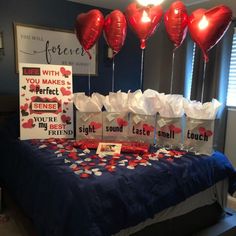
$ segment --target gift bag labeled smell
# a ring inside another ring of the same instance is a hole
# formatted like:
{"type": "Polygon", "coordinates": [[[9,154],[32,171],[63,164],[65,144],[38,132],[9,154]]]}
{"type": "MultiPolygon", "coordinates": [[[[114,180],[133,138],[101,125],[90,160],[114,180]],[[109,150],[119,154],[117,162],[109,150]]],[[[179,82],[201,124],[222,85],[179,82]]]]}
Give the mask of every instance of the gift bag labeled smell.
{"type": "Polygon", "coordinates": [[[128,123],[129,125],[128,117],[128,113],[126,112],[122,113],[116,112],[103,112],[103,139],[106,140],[115,140],[119,141],[127,140],[128,134],[128,123]]]}
{"type": "Polygon", "coordinates": [[[161,147],[178,148],[182,148],[183,144],[182,143],[182,133],[183,135],[182,126],[182,117],[168,118],[157,115],[156,128],[156,136],[155,134],[156,140],[156,145],[160,146],[161,147]]]}
{"type": "Polygon", "coordinates": [[[132,141],[147,143],[152,144],[154,143],[154,138],[155,124],[156,116],[154,115],[148,115],[140,114],[130,113],[130,120],[129,135],[129,139],[132,141]]]}
{"type": "Polygon", "coordinates": [[[186,120],[186,125],[184,141],[184,148],[189,151],[201,154],[210,155],[213,153],[213,144],[214,130],[214,126],[215,120],[197,119],[187,117],[186,120]]]}
{"type": "Polygon", "coordinates": [[[89,139],[102,139],[102,132],[103,128],[102,121],[102,112],[84,112],[76,111],[76,140],[89,139]]]}

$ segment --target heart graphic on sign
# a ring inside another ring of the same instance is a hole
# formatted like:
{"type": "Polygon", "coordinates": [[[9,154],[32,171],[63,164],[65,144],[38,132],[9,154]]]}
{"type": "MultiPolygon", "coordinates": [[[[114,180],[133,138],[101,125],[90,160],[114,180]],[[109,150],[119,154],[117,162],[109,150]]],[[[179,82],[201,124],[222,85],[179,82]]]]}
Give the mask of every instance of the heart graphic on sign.
{"type": "Polygon", "coordinates": [[[35,92],[40,89],[40,86],[39,85],[31,84],[30,83],[30,87],[29,91],[31,92],[35,92]]]}
{"type": "Polygon", "coordinates": [[[61,87],[61,89],[60,90],[63,96],[67,96],[71,95],[71,91],[66,89],[67,88],[61,87]]]}
{"type": "Polygon", "coordinates": [[[127,126],[128,124],[129,123],[125,120],[121,118],[117,118],[117,123],[120,127],[123,126],[127,126]]]}
{"type": "Polygon", "coordinates": [[[25,128],[33,128],[35,125],[33,121],[33,119],[29,119],[28,121],[22,124],[22,127],[25,128]]]}
{"type": "Polygon", "coordinates": [[[26,102],[25,104],[20,106],[20,109],[26,111],[28,108],[28,104],[26,102]]]}
{"type": "Polygon", "coordinates": [[[21,115],[24,116],[28,116],[29,114],[27,111],[23,110],[21,110],[21,115]]]}
{"type": "Polygon", "coordinates": [[[93,126],[95,130],[98,129],[100,129],[102,126],[102,124],[97,122],[92,122],[88,125],[91,126],[93,126]]]}
{"type": "Polygon", "coordinates": [[[60,71],[65,78],[67,78],[71,75],[71,71],[70,70],[66,70],[63,66],[62,68],[61,66],[60,71]]]}
{"type": "Polygon", "coordinates": [[[71,123],[70,120],[71,122],[71,117],[70,116],[66,116],[64,113],[61,117],[62,122],[67,124],[71,124],[71,123]]]}

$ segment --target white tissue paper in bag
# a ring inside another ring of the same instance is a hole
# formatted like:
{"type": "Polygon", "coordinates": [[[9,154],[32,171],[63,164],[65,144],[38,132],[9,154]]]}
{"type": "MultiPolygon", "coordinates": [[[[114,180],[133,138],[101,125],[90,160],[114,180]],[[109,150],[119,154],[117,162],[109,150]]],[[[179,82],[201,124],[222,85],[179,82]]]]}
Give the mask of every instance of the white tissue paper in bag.
{"type": "Polygon", "coordinates": [[[215,119],[217,113],[219,108],[221,105],[221,103],[215,99],[212,99],[212,102],[207,102],[202,104],[201,102],[197,101],[190,101],[186,99],[184,101],[184,110],[187,116],[196,119],[202,119],[211,120],[215,119]]]}
{"type": "Polygon", "coordinates": [[[84,94],[86,93],[75,93],[73,96],[73,101],[76,108],[81,112],[99,112],[101,111],[103,106],[103,102],[105,98],[104,96],[98,93],[93,93],[91,97],[86,95],[84,94]]]}

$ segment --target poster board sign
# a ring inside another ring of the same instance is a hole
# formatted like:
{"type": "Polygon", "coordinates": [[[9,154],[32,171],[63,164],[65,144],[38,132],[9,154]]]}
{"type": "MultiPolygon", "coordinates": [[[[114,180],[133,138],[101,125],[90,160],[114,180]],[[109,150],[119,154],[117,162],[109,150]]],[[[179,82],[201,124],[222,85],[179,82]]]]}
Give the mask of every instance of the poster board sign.
{"type": "Polygon", "coordinates": [[[97,44],[89,50],[92,56],[91,60],[79,42],[74,31],[67,30],[61,29],[37,26],[18,23],[14,23],[15,49],[16,72],[18,72],[18,63],[25,63],[46,64],[67,65],[72,66],[74,75],[97,75],[97,44]]]}
{"type": "Polygon", "coordinates": [[[19,84],[20,118],[20,140],[31,139],[62,138],[73,138],[74,136],[73,122],[72,77],[72,67],[70,66],[51,65],[39,64],[33,64],[19,63],[19,84]]]}

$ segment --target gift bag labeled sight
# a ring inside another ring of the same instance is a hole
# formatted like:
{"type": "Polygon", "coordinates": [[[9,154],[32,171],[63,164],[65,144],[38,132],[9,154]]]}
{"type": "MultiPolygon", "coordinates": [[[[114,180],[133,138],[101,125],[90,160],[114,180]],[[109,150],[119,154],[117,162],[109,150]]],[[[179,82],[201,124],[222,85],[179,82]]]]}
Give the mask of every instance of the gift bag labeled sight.
{"type": "Polygon", "coordinates": [[[102,111],[101,111],[103,104],[103,96],[99,94],[95,93],[90,97],[87,96],[83,93],[76,93],[78,94],[74,94],[74,103],[77,109],[76,114],[76,139],[78,140],[89,139],[97,139],[101,140],[102,138],[103,123],[102,118],[102,111]]]}

